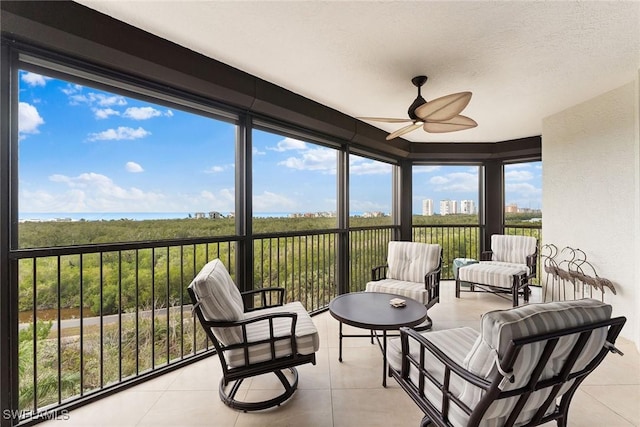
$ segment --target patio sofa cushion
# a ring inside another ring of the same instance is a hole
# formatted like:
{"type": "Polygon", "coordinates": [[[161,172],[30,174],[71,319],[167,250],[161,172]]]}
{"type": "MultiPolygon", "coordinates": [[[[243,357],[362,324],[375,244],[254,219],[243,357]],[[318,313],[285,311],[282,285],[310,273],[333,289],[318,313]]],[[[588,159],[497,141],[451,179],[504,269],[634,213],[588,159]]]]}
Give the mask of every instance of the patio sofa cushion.
{"type": "Polygon", "coordinates": [[[428,244],[415,242],[395,241],[389,241],[387,261],[388,266],[387,279],[393,279],[410,282],[420,282],[424,285],[425,275],[433,271],[438,267],[441,248],[439,244],[428,244]]]}
{"type": "Polygon", "coordinates": [[[460,281],[482,284],[509,289],[512,288],[514,281],[513,276],[528,273],[529,269],[526,264],[513,264],[504,262],[488,261],[481,261],[481,262],[464,266],[458,269],[458,276],[460,281]]]}
{"type": "MultiPolygon", "coordinates": [[[[469,327],[461,327],[452,329],[422,333],[422,336],[432,343],[449,357],[457,364],[462,366],[465,358],[474,346],[479,336],[477,331],[469,327]]],[[[389,366],[396,371],[401,371],[402,355],[401,342],[400,338],[395,338],[388,341],[387,356],[389,366]]],[[[425,369],[442,384],[444,380],[445,365],[430,352],[425,352],[425,369]]],[[[440,407],[442,403],[442,391],[430,381],[425,381],[424,396],[436,407],[440,407]]],[[[456,373],[451,373],[449,386],[449,390],[457,397],[463,394],[465,383],[456,373]]],[[[454,425],[465,425],[468,418],[455,404],[450,407],[450,415],[454,425]]],[[[418,361],[420,357],[419,352],[421,346],[414,340],[409,340],[409,351],[418,361]]],[[[409,376],[413,384],[419,384],[419,373],[416,367],[410,365],[409,376]]]]}
{"type": "Polygon", "coordinates": [[[383,279],[376,281],[368,282],[366,286],[366,292],[376,292],[396,294],[411,298],[426,305],[428,301],[428,292],[425,287],[424,280],[417,282],[412,282],[393,279],[383,279]]]}
{"type": "MultiPolygon", "coordinates": [[[[307,355],[316,352],[319,348],[319,337],[318,332],[312,319],[302,304],[297,301],[278,306],[245,313],[245,319],[251,319],[274,313],[289,313],[293,312],[297,314],[297,319],[295,333],[295,341],[298,354],[307,355]]],[[[268,340],[270,336],[269,321],[265,320],[247,324],[247,343],[256,342],[262,340],[268,340]]],[[[249,364],[255,364],[273,359],[269,342],[252,345],[248,347],[249,364]]],[[[245,366],[244,348],[227,349],[225,353],[227,362],[230,367],[245,366]]],[[[274,318],[273,327],[275,337],[288,336],[291,330],[291,318],[274,318]]],[[[275,357],[279,358],[293,354],[291,340],[280,340],[275,342],[275,357]]]]}
{"type": "MultiPolygon", "coordinates": [[[[218,258],[209,262],[203,267],[190,284],[198,297],[205,320],[210,321],[237,321],[244,318],[244,304],[240,293],[224,265],[218,258]]],[[[230,328],[212,328],[214,333],[219,340],[225,344],[241,340],[241,330],[237,327],[230,328]]]]}
{"type": "MultiPolygon", "coordinates": [[[[612,312],[612,306],[593,299],[532,304],[505,310],[492,311],[483,315],[481,323],[481,333],[465,358],[462,366],[478,376],[488,379],[496,369],[496,364],[505,354],[508,344],[514,339],[552,332],[609,319],[612,312]]],[[[532,361],[538,360],[544,348],[544,341],[528,347],[526,354],[521,354],[513,368],[514,382],[506,382],[504,390],[516,389],[527,384],[536,366],[532,361]]],[[[550,378],[559,373],[559,369],[567,358],[577,339],[577,334],[561,337],[540,378],[550,378]]],[[[583,369],[603,347],[608,328],[600,328],[591,335],[583,352],[573,368],[572,373],[583,369]]],[[[501,424],[515,403],[517,398],[507,398],[493,403],[485,415],[501,424]]],[[[534,392],[523,409],[519,419],[529,419],[547,397],[550,389],[534,392]]],[[[460,399],[471,407],[475,406],[483,395],[479,388],[466,383],[460,399]]],[[[563,391],[569,388],[573,381],[568,381],[563,387],[563,391]]],[[[547,412],[553,412],[552,405],[547,412]]]]}
{"type": "Polygon", "coordinates": [[[537,239],[530,236],[524,236],[502,235],[496,234],[491,236],[491,241],[492,261],[499,261],[517,264],[527,264],[527,256],[532,255],[537,250],[537,239]]]}

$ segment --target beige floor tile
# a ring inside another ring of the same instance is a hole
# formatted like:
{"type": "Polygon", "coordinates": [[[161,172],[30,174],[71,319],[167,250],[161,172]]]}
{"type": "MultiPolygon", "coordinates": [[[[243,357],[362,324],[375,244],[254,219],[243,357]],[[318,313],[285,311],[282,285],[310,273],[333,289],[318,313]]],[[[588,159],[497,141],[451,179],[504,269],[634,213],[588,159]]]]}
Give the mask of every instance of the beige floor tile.
{"type": "MultiPolygon", "coordinates": [[[[274,408],[263,411],[240,413],[235,427],[256,426],[265,427],[269,426],[278,427],[328,427],[333,426],[331,398],[331,390],[327,389],[323,390],[299,389],[290,399],[279,407],[274,408]]],[[[249,390],[247,394],[247,400],[260,400],[270,397],[264,390],[249,390]]]]}
{"type": "MultiPolygon", "coordinates": [[[[214,356],[73,411],[64,427],[121,426],[190,426],[205,425],[218,427],[269,426],[316,427],[385,426],[418,426],[423,414],[392,378],[387,378],[388,388],[382,388],[382,354],[377,344],[372,345],[368,338],[344,338],[343,343],[343,363],[338,362],[338,321],[327,312],[312,317],[320,334],[320,349],[316,354],[317,364],[299,366],[299,387],[292,398],[279,407],[263,411],[245,413],[228,408],[218,398],[218,385],[222,374],[218,357],[214,356]]],[[[632,342],[619,337],[616,344],[626,355],[621,357],[611,353],[577,391],[569,413],[569,425],[575,427],[617,427],[640,426],[640,354],[632,342]]],[[[481,315],[487,311],[510,308],[510,302],[489,294],[463,293],[460,299],[454,298],[454,282],[444,281],[441,291],[441,302],[428,311],[436,330],[465,326],[479,330],[481,315]]],[[[238,399],[261,400],[270,397],[280,385],[274,375],[267,375],[246,380],[239,391],[238,399]]],[[[344,326],[344,333],[367,334],[366,330],[344,326]]],[[[47,427],[61,425],[56,420],[40,424],[47,427]]],[[[535,292],[531,302],[539,301],[539,291],[535,292]]]]}
{"type": "Polygon", "coordinates": [[[382,387],[382,355],[378,346],[369,344],[367,347],[354,347],[343,349],[343,361],[339,363],[338,356],[338,349],[334,348],[330,349],[330,367],[331,385],[332,389],[369,389],[382,387]]]}
{"type": "MultiPolygon", "coordinates": [[[[161,397],[163,393],[162,391],[143,391],[125,390],[125,391],[109,396],[99,401],[76,409],[69,412],[69,419],[64,421],[64,426],[69,427],[123,427],[136,426],[141,419],[149,412],[154,405],[161,397]]],[[[62,425],[57,421],[49,421],[39,425],[49,427],[58,426],[62,425]]]]}
{"type": "Polygon", "coordinates": [[[591,386],[583,384],[579,389],[606,406],[619,415],[631,423],[636,426],[640,426],[640,385],[617,385],[591,386]]]}
{"type": "MultiPolygon", "coordinates": [[[[234,426],[238,416],[238,412],[224,405],[219,398],[217,390],[181,390],[179,391],[166,391],[156,403],[140,421],[137,426],[141,427],[152,426],[206,426],[229,427],[234,426]]],[[[245,392],[241,390],[238,394],[238,398],[245,398],[245,392]]]]}
{"type": "Polygon", "coordinates": [[[360,427],[365,425],[373,427],[418,426],[423,414],[400,388],[391,388],[381,389],[332,389],[334,427],[360,427]]]}

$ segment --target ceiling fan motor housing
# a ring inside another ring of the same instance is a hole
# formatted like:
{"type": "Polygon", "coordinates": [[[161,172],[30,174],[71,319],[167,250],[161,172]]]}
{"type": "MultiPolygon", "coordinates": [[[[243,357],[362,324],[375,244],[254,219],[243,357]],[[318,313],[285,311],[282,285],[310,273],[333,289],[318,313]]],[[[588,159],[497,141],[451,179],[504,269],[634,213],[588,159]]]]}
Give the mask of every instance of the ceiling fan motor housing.
{"type": "Polygon", "coordinates": [[[426,101],[421,95],[421,87],[427,82],[428,76],[416,76],[411,80],[414,85],[418,88],[418,95],[410,106],[408,110],[408,114],[411,119],[415,121],[422,120],[415,114],[415,110],[422,105],[426,103],[426,101]]]}

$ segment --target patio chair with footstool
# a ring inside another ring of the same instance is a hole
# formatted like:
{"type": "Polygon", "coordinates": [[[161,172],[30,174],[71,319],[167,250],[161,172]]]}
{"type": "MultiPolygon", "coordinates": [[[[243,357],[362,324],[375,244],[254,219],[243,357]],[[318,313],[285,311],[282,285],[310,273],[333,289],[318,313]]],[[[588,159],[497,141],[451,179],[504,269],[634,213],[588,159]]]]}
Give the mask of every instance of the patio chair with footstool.
{"type": "Polygon", "coordinates": [[[456,276],[456,297],[460,298],[462,281],[469,285],[469,291],[479,291],[490,292],[500,296],[505,293],[510,295],[514,307],[519,304],[519,293],[523,294],[524,302],[528,302],[530,293],[529,286],[531,279],[535,278],[537,273],[537,239],[530,236],[498,235],[491,235],[491,250],[483,252],[479,263],[471,263],[459,267],[456,276]]]}

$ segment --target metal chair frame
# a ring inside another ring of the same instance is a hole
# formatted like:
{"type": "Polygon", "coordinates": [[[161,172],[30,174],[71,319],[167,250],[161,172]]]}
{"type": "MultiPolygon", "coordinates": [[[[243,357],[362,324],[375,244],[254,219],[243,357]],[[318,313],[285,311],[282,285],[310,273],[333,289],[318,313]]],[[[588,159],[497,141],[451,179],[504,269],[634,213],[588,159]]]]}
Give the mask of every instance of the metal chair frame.
{"type": "MultiPolygon", "coordinates": [[[[223,373],[219,388],[219,394],[221,399],[227,406],[247,412],[266,409],[274,406],[278,406],[291,397],[297,389],[298,381],[298,374],[295,367],[307,363],[316,364],[315,352],[308,355],[298,354],[295,334],[297,319],[297,313],[269,313],[249,319],[237,321],[207,321],[204,317],[202,310],[192,289],[188,288],[188,292],[193,303],[193,309],[208,337],[212,342],[219,357],[223,373]],[[284,387],[284,392],[274,398],[258,402],[245,402],[234,399],[236,394],[244,379],[268,373],[272,373],[276,375],[284,387]],[[243,338],[242,342],[230,345],[225,345],[218,340],[213,333],[212,328],[231,328],[240,327],[243,338]],[[268,321],[270,334],[269,338],[259,341],[247,342],[247,326],[253,323],[268,321]],[[249,363],[249,347],[264,343],[269,343],[271,351],[271,360],[254,364],[249,363]],[[236,367],[229,367],[225,357],[225,352],[234,349],[243,349],[245,365],[236,367]],[[274,336],[273,320],[279,318],[291,318],[291,324],[290,333],[284,336],[274,336]],[[293,354],[283,357],[276,357],[275,350],[275,343],[284,340],[289,341],[293,354]],[[286,369],[294,376],[290,381],[284,374],[286,369]]],[[[246,307],[252,307],[244,312],[260,310],[283,305],[284,293],[284,288],[271,287],[243,292],[241,294],[246,307]],[[254,298],[257,294],[260,298],[261,305],[253,308],[254,298]]]]}
{"type": "Polygon", "coordinates": [[[516,339],[511,342],[500,362],[500,369],[493,372],[491,378],[486,379],[469,372],[450,358],[441,350],[423,336],[411,328],[401,328],[402,363],[400,372],[389,367],[389,373],[425,414],[420,426],[435,425],[441,427],[452,427],[448,417],[450,405],[454,404],[463,410],[469,417],[467,426],[472,427],[478,426],[492,403],[497,400],[520,396],[508,417],[505,426],[513,426],[526,402],[534,391],[551,388],[549,396],[525,426],[534,426],[555,420],[558,426],[566,426],[569,408],[572,398],[582,381],[599,365],[609,352],[622,353],[613,345],[626,320],[625,316],[554,332],[516,339]],[[537,342],[545,342],[545,346],[528,383],[524,386],[513,390],[501,391],[501,383],[506,380],[513,381],[512,371],[516,361],[525,347],[537,342]],[[567,359],[557,375],[548,379],[540,379],[542,372],[560,338],[573,334],[580,334],[567,359]],[[571,372],[593,331],[605,327],[609,328],[605,344],[595,357],[581,371],[571,372]],[[470,408],[457,398],[450,390],[451,375],[455,375],[483,390],[484,395],[474,408],[470,408]],[[435,356],[444,366],[444,379],[443,384],[425,368],[425,356],[427,352],[435,356]],[[442,392],[442,398],[439,408],[425,397],[425,383],[430,382],[442,392]],[[412,356],[409,351],[409,339],[417,341],[420,346],[419,357],[412,356]],[[557,404],[556,400],[562,386],[569,380],[575,380],[557,404]],[[409,376],[410,366],[419,370],[419,383],[415,384],[409,376]],[[546,411],[553,404],[555,409],[549,415],[545,415],[546,411]]]}

